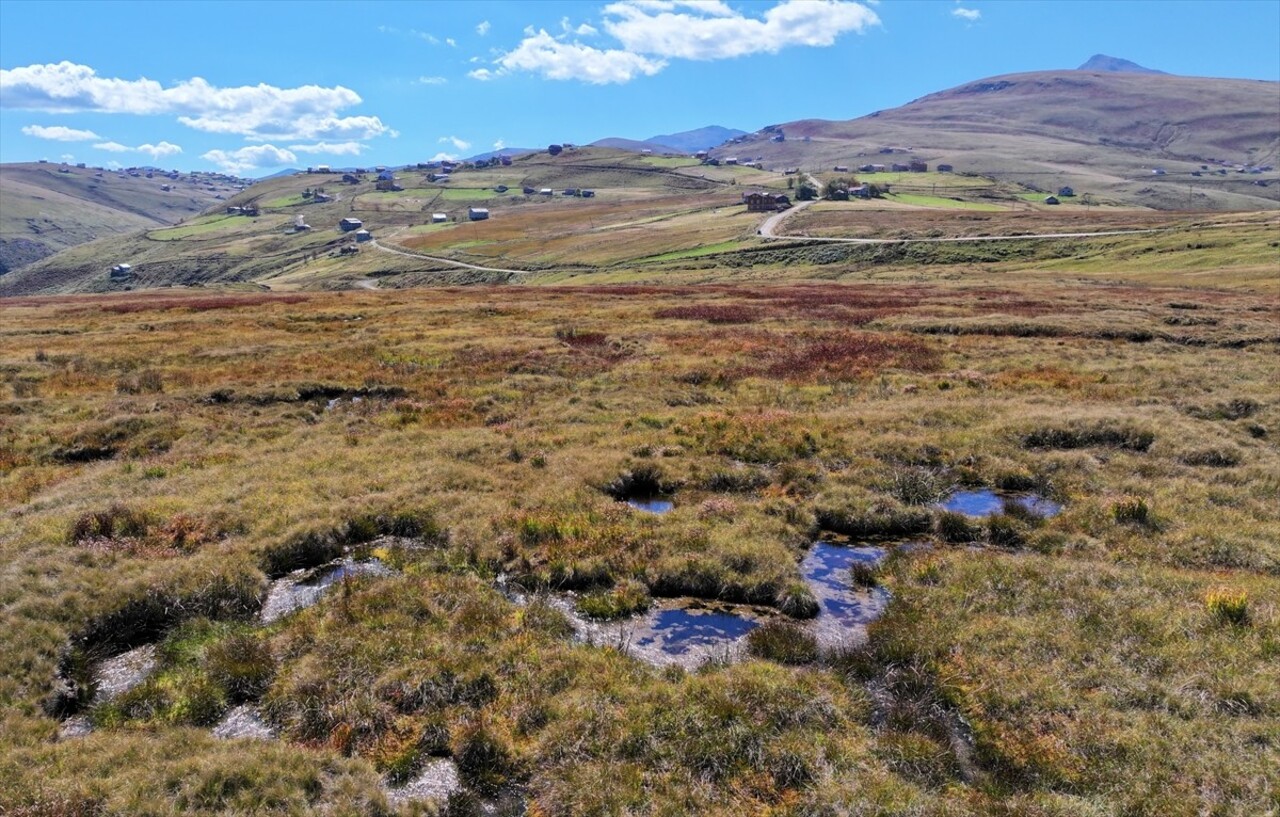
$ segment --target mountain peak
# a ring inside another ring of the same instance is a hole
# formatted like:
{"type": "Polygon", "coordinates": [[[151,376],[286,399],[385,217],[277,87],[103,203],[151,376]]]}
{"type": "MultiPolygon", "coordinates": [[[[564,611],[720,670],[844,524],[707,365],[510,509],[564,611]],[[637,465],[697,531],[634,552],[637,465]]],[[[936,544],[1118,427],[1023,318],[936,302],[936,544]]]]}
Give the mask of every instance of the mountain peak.
{"type": "Polygon", "coordinates": [[[1107,72],[1158,74],[1164,75],[1168,73],[1145,67],[1128,60],[1101,54],[1095,54],[1076,70],[1107,72]]]}

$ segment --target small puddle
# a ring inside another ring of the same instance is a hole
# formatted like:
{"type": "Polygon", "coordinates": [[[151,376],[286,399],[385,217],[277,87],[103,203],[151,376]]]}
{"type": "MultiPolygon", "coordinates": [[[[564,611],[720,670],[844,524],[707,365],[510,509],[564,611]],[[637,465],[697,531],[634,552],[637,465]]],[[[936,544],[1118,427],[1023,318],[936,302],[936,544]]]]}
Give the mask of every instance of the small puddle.
{"type": "Polygon", "coordinates": [[[213,737],[224,739],[239,739],[270,740],[277,737],[275,730],[263,720],[257,707],[249,704],[243,704],[230,709],[212,730],[213,737]]]}
{"type": "Polygon", "coordinates": [[[1062,505],[1039,495],[1031,493],[1003,493],[985,489],[957,491],[951,494],[940,506],[944,510],[962,513],[969,516],[982,517],[1002,513],[1007,503],[1013,503],[1038,516],[1046,518],[1059,514],[1064,509],[1062,505]]]}
{"type": "Polygon", "coordinates": [[[710,660],[738,660],[745,652],[744,637],[771,613],[746,606],[704,602],[696,599],[659,600],[648,613],[613,621],[598,621],[581,616],[574,608],[574,598],[570,596],[551,596],[548,601],[568,616],[574,625],[578,641],[598,646],[613,647],[653,666],[681,666],[687,669],[695,669],[710,660]]]}
{"type": "Polygon", "coordinates": [[[625,499],[626,504],[635,509],[654,514],[665,514],[673,510],[674,504],[672,500],[659,496],[654,496],[650,497],[636,497],[625,499]]]}
{"type": "Polygon", "coordinates": [[[856,564],[875,565],[885,557],[886,549],[879,547],[860,547],[846,546],[820,541],[812,546],[799,568],[820,606],[820,613],[811,625],[821,647],[827,649],[855,644],[865,640],[867,625],[883,614],[890,597],[887,591],[880,587],[866,588],[856,586],[849,572],[856,564]]]}
{"type": "Polygon", "coordinates": [[[316,604],[329,588],[349,577],[368,576],[389,576],[395,572],[376,559],[357,561],[348,557],[316,568],[298,570],[273,582],[261,610],[261,622],[271,623],[294,611],[316,604]]]}

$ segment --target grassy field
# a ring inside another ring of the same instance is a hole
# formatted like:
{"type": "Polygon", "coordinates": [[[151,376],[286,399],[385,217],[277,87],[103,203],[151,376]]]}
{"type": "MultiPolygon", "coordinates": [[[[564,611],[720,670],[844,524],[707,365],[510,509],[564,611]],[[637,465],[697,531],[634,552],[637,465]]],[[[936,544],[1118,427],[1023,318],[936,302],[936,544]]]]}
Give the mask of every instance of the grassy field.
{"type": "Polygon", "coordinates": [[[450,757],[476,797],[513,788],[535,814],[885,814],[1014,816],[1268,814],[1280,783],[1280,514],[1280,408],[1275,393],[1278,302],[1274,296],[1191,283],[1140,285],[978,270],[951,280],[911,280],[771,285],[473,288],[279,295],[185,291],[0,301],[6,398],[0,424],[0,547],[6,670],[0,677],[0,807],[13,814],[414,813],[388,800],[384,782],[405,780],[433,758],[450,757]],[[496,589],[499,574],[529,591],[574,589],[630,604],[667,594],[755,604],[782,625],[809,609],[798,563],[818,538],[885,545],[892,554],[881,570],[858,579],[887,587],[893,598],[866,643],[824,654],[659,671],[610,648],[570,641],[563,613],[540,601],[521,607],[496,589]],[[314,607],[263,626],[253,620],[270,579],[346,548],[381,558],[393,574],[345,580],[314,607]],[[157,642],[155,674],[124,697],[93,703],[93,688],[55,688],[58,671],[84,682],[92,659],[157,642]],[[953,487],[1035,490],[1064,506],[1051,520],[1007,513],[976,521],[934,507],[953,487]],[[212,738],[208,727],[241,701],[256,705],[281,738],[251,743],[212,738]],[[627,484],[663,485],[677,506],[663,517],[633,511],[610,494],[627,484]],[[58,738],[58,719],[78,711],[96,726],[85,738],[58,738]]]}

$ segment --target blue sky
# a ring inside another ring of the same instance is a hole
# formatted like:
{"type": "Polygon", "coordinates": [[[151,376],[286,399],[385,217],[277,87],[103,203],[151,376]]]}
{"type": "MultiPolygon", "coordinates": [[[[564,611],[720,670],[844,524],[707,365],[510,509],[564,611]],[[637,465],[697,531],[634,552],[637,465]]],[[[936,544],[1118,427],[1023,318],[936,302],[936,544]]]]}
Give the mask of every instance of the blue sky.
{"type": "Polygon", "coordinates": [[[608,0],[604,2],[238,2],[35,2],[0,0],[0,162],[51,160],[210,169],[262,176],[285,166],[397,164],[561,141],[583,143],[609,136],[640,138],[715,124],[747,130],[802,118],[850,119],[968,81],[1003,73],[1076,67],[1094,53],[1104,53],[1177,74],[1280,80],[1280,0],[1193,2],[1028,2],[968,0],[608,0]]]}

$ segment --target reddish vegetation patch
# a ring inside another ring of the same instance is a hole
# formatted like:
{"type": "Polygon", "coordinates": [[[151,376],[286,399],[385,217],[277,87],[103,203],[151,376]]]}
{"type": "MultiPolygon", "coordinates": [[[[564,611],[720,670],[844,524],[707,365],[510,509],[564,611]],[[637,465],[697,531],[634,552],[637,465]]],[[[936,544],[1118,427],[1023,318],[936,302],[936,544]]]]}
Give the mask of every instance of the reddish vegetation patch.
{"type": "Polygon", "coordinates": [[[122,314],[149,311],[164,311],[182,309],[200,311],[246,307],[273,304],[290,304],[306,302],[310,297],[303,295],[251,294],[249,295],[229,295],[183,298],[147,299],[118,303],[103,304],[97,307],[98,311],[122,314]]]}
{"type": "Polygon", "coordinates": [[[858,378],[886,368],[897,368],[915,371],[934,371],[940,367],[941,356],[935,347],[912,338],[878,333],[856,332],[833,332],[793,339],[784,346],[774,348],[754,372],[778,379],[827,381],[858,378]]]}
{"type": "Polygon", "coordinates": [[[735,304],[694,304],[696,305],[669,307],[655,311],[655,318],[668,318],[690,320],[700,320],[715,324],[737,324],[752,323],[771,315],[768,311],[759,307],[735,304]]]}

